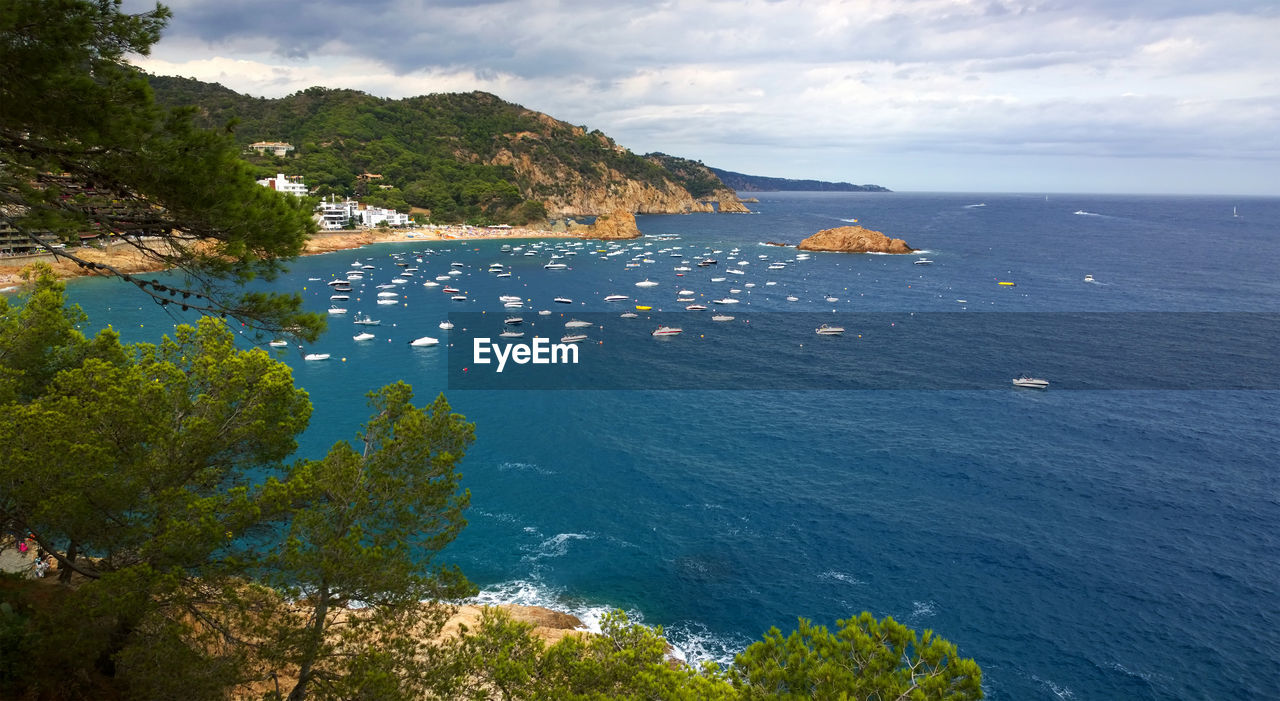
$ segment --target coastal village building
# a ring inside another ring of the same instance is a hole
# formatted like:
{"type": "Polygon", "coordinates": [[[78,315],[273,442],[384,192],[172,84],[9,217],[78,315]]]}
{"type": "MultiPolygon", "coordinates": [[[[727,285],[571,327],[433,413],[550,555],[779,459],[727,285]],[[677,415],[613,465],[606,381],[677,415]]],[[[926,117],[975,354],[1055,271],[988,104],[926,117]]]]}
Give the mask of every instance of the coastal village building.
{"type": "Polygon", "coordinates": [[[287,142],[268,142],[267,141],[251,143],[248,148],[256,151],[260,153],[270,152],[277,156],[285,156],[296,148],[287,142]]]}
{"type": "Polygon", "coordinates": [[[409,215],[396,212],[395,210],[375,207],[367,207],[357,212],[363,227],[376,227],[383,223],[391,227],[407,226],[410,222],[409,215]]]}
{"type": "Polygon", "coordinates": [[[353,223],[358,226],[368,228],[376,227],[384,223],[391,228],[410,225],[410,217],[395,210],[361,205],[355,200],[336,201],[332,198],[317,207],[316,215],[321,231],[335,231],[348,228],[353,223]]]}
{"type": "Polygon", "coordinates": [[[275,178],[269,178],[257,181],[258,184],[283,192],[301,197],[308,195],[308,190],[302,180],[301,176],[288,176],[279,172],[275,178]]]}

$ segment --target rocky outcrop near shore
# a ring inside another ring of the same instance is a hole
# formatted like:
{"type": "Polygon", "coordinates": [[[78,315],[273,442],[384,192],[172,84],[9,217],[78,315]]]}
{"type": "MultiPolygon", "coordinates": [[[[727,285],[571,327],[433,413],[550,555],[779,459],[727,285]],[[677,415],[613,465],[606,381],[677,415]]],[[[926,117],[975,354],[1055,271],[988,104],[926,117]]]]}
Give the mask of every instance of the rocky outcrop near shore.
{"type": "Polygon", "coordinates": [[[836,252],[908,254],[915,252],[904,240],[891,238],[882,233],[859,226],[844,226],[820,231],[800,242],[797,247],[799,250],[836,252]]]}
{"type": "Polygon", "coordinates": [[[638,238],[642,235],[637,226],[635,216],[627,210],[618,210],[608,214],[599,216],[593,224],[585,229],[580,235],[584,238],[606,240],[618,240],[638,238]]]}

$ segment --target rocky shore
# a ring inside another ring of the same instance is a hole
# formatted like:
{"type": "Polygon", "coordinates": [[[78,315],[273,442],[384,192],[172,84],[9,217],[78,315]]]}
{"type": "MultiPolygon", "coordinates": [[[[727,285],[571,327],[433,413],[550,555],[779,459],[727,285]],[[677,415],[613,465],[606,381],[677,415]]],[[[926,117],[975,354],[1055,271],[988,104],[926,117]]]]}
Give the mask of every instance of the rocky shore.
{"type": "Polygon", "coordinates": [[[909,254],[915,252],[904,240],[891,238],[882,233],[859,226],[844,226],[820,231],[800,242],[797,246],[798,250],[812,251],[868,253],[909,254]]]}

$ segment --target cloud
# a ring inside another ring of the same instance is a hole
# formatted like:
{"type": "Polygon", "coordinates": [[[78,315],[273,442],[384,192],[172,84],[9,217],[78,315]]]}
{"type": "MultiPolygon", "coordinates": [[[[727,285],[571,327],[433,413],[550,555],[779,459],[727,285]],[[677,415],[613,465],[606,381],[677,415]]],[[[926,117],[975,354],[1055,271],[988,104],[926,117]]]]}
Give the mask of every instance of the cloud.
{"type": "Polygon", "coordinates": [[[1278,170],[1275,125],[1280,114],[1280,45],[1280,5],[1267,1],[1023,0],[810,0],[805,2],[656,0],[622,3],[568,0],[417,1],[259,3],[246,0],[175,0],[172,26],[141,66],[154,72],[192,76],[256,95],[281,96],[316,84],[396,97],[444,91],[482,89],[568,121],[601,129],[636,151],[659,150],[697,158],[752,149],[841,154],[968,154],[1032,158],[1073,153],[1134,163],[1142,159],[1238,158],[1278,170]]]}

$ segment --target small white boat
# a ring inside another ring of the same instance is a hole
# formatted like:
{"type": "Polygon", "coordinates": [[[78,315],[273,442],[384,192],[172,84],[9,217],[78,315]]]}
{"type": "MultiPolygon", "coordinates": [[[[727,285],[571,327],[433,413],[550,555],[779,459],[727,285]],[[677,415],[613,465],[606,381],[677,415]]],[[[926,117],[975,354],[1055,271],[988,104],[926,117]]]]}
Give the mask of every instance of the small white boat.
{"type": "Polygon", "coordinates": [[[268,345],[271,347],[286,347],[288,344],[288,342],[283,340],[271,340],[268,345]]]}
{"type": "Polygon", "coordinates": [[[629,300],[629,296],[618,294],[612,294],[605,297],[604,301],[608,302],[625,301],[629,300]]]}
{"type": "Polygon", "coordinates": [[[523,318],[518,316],[511,316],[504,319],[504,323],[510,325],[518,325],[523,323],[523,318]]]}
{"type": "Polygon", "coordinates": [[[1094,277],[1090,274],[1086,274],[1083,280],[1084,282],[1089,283],[1095,282],[1094,277]]]}
{"type": "Polygon", "coordinates": [[[567,264],[561,263],[552,262],[544,265],[544,269],[551,270],[562,270],[568,268],[567,264]]]}
{"type": "Polygon", "coordinates": [[[512,272],[500,272],[494,277],[501,278],[508,278],[512,276],[512,272]]]}
{"type": "Polygon", "coordinates": [[[775,286],[777,283],[774,281],[766,281],[765,284],[767,286],[775,286]]]}
{"type": "Polygon", "coordinates": [[[732,274],[740,275],[744,275],[745,273],[744,271],[736,269],[727,269],[726,272],[732,274]]]}
{"type": "Polygon", "coordinates": [[[1025,374],[1012,380],[1012,384],[1018,387],[1038,389],[1045,389],[1050,385],[1046,379],[1031,377],[1025,374]]]}
{"type": "Polygon", "coordinates": [[[383,291],[382,292],[378,292],[376,296],[379,298],[394,298],[399,296],[397,292],[383,291]]]}
{"type": "Polygon", "coordinates": [[[785,265],[781,263],[773,263],[766,268],[769,270],[778,270],[785,269],[785,265]]]}
{"type": "Polygon", "coordinates": [[[373,326],[380,325],[380,321],[373,319],[366,315],[364,316],[357,314],[353,322],[355,324],[373,326]]]}
{"type": "Polygon", "coordinates": [[[523,303],[518,301],[514,302],[507,302],[503,304],[504,308],[511,309],[519,309],[524,307],[523,303]]]}
{"type": "Polygon", "coordinates": [[[409,345],[415,347],[420,347],[433,346],[439,343],[438,339],[428,336],[424,336],[411,341],[409,345]]]}
{"type": "Polygon", "coordinates": [[[620,318],[633,319],[638,318],[638,314],[634,312],[625,312],[620,315],[620,318]]]}
{"type": "Polygon", "coordinates": [[[517,338],[522,337],[525,335],[523,331],[509,330],[505,330],[499,334],[500,337],[511,338],[517,338]]]}
{"type": "Polygon", "coordinates": [[[365,341],[373,339],[375,336],[374,334],[367,332],[362,332],[353,336],[353,340],[358,342],[361,341],[365,341]]]}
{"type": "Polygon", "coordinates": [[[448,294],[455,294],[460,292],[459,289],[448,286],[442,288],[441,292],[448,294]]]}
{"type": "Polygon", "coordinates": [[[552,312],[548,310],[539,310],[538,315],[542,316],[546,316],[551,315],[552,312]]]}
{"type": "Polygon", "coordinates": [[[686,306],[686,310],[691,311],[699,311],[708,309],[706,305],[698,304],[691,304],[686,306]]]}
{"type": "Polygon", "coordinates": [[[330,354],[326,353],[310,353],[303,356],[305,361],[321,361],[330,359],[330,354]]]}
{"type": "Polygon", "coordinates": [[[336,301],[346,301],[350,299],[350,296],[346,294],[335,294],[330,296],[330,299],[336,301]]]}
{"type": "Polygon", "coordinates": [[[564,324],[565,328],[584,328],[588,327],[593,326],[593,322],[589,322],[574,319],[569,321],[564,324]]]}
{"type": "Polygon", "coordinates": [[[451,296],[452,301],[466,301],[467,299],[466,295],[459,294],[451,296]]]}
{"type": "Polygon", "coordinates": [[[440,283],[433,281],[427,281],[423,283],[424,288],[425,287],[438,287],[440,283]]]}
{"type": "Polygon", "coordinates": [[[673,271],[678,272],[687,272],[691,271],[691,268],[687,266],[678,266],[673,268],[673,271]]]}
{"type": "Polygon", "coordinates": [[[448,275],[442,275],[434,277],[436,278],[434,279],[441,282],[448,281],[452,278],[448,275]]]}
{"type": "Polygon", "coordinates": [[[454,324],[450,321],[446,320],[439,323],[438,327],[443,330],[451,330],[454,328],[454,324]]]}
{"type": "Polygon", "coordinates": [[[791,302],[795,302],[799,301],[799,298],[794,296],[788,296],[787,298],[786,296],[786,301],[791,302]]]}
{"type": "Polygon", "coordinates": [[[405,284],[409,281],[402,277],[395,277],[390,282],[397,285],[405,284]]]}
{"type": "Polygon", "coordinates": [[[379,305],[394,305],[399,303],[399,300],[395,299],[390,299],[384,298],[382,299],[377,299],[376,302],[379,305]]]}
{"type": "Polygon", "coordinates": [[[452,276],[459,276],[463,274],[461,270],[455,269],[451,269],[453,270],[448,271],[447,275],[452,276]]]}
{"type": "Polygon", "coordinates": [[[682,329],[677,327],[661,326],[651,333],[652,336],[672,336],[682,333],[682,329]]]}
{"type": "Polygon", "coordinates": [[[585,334],[566,334],[560,339],[562,343],[578,343],[587,340],[588,336],[585,334]]]}
{"type": "Polygon", "coordinates": [[[933,261],[925,257],[921,257],[913,262],[914,265],[929,265],[933,263],[933,261]]]}
{"type": "Polygon", "coordinates": [[[520,302],[521,298],[517,296],[511,295],[503,295],[499,297],[499,301],[506,303],[511,302],[520,302]]]}
{"type": "Polygon", "coordinates": [[[726,280],[728,278],[722,277],[713,277],[712,279],[711,277],[711,282],[722,282],[726,280]]]}
{"type": "Polygon", "coordinates": [[[840,301],[839,300],[839,298],[833,296],[829,296],[824,299],[828,302],[832,302],[832,303],[840,301]]]}
{"type": "Polygon", "coordinates": [[[839,326],[823,324],[814,331],[819,335],[840,335],[844,333],[845,329],[839,326]]]}
{"type": "Polygon", "coordinates": [[[716,314],[711,317],[711,320],[715,322],[727,322],[732,321],[736,318],[732,315],[716,314]]]}
{"type": "Polygon", "coordinates": [[[635,282],[635,286],[644,288],[658,286],[660,283],[646,279],[636,283],[635,282]]]}
{"type": "Polygon", "coordinates": [[[553,301],[556,303],[567,304],[572,304],[572,299],[565,297],[555,297],[553,301]]]}
{"type": "Polygon", "coordinates": [[[331,307],[327,310],[330,315],[338,315],[347,313],[347,308],[331,307]]]}
{"type": "Polygon", "coordinates": [[[460,269],[465,267],[465,264],[458,262],[451,262],[450,265],[452,268],[456,268],[460,269]]]}
{"type": "Polygon", "coordinates": [[[677,294],[680,296],[691,296],[695,294],[695,291],[684,289],[686,290],[680,290],[677,294]]]}
{"type": "Polygon", "coordinates": [[[756,286],[756,283],[750,282],[744,284],[744,287],[748,288],[752,288],[756,286]]]}
{"type": "Polygon", "coordinates": [[[714,303],[723,305],[734,304],[739,304],[740,300],[733,298],[728,297],[714,300],[713,301],[714,303]]]}

